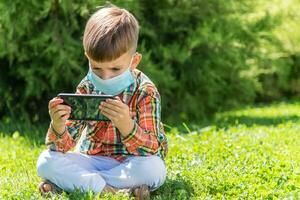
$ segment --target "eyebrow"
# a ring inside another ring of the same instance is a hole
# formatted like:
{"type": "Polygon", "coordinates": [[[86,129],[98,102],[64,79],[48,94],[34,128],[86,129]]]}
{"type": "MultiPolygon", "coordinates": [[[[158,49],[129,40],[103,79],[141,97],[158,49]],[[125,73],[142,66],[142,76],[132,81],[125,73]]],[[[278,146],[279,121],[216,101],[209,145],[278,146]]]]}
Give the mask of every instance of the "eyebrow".
{"type": "MultiPolygon", "coordinates": [[[[107,69],[118,69],[122,68],[121,65],[117,65],[115,66],[107,69]]],[[[95,69],[101,69],[101,67],[95,66],[91,66],[95,69]]]]}

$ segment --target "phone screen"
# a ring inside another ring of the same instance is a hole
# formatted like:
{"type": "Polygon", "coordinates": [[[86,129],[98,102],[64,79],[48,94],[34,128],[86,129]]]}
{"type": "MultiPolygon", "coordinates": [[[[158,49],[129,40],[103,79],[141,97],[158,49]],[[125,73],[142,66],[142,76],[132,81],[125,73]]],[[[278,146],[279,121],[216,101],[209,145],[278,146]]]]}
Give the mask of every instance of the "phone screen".
{"type": "Polygon", "coordinates": [[[99,107],[100,103],[108,98],[114,98],[114,96],[108,95],[103,95],[83,94],[77,94],[61,93],[57,95],[64,100],[64,104],[69,105],[71,108],[71,114],[69,118],[69,120],[83,120],[104,121],[109,121],[109,119],[103,115],[101,113],[99,107]]]}

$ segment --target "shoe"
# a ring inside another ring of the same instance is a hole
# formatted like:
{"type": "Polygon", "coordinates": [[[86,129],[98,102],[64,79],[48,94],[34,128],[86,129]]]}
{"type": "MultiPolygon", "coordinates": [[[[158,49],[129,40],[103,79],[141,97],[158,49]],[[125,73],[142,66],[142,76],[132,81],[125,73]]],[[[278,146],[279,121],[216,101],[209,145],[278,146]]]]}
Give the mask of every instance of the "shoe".
{"type": "Polygon", "coordinates": [[[43,196],[45,196],[49,194],[60,194],[64,191],[62,189],[57,186],[53,183],[47,180],[45,180],[41,182],[38,187],[40,192],[43,196]]]}
{"type": "Polygon", "coordinates": [[[148,186],[146,185],[142,185],[138,187],[133,189],[133,193],[135,197],[136,200],[149,200],[150,198],[150,191],[148,186]]]}

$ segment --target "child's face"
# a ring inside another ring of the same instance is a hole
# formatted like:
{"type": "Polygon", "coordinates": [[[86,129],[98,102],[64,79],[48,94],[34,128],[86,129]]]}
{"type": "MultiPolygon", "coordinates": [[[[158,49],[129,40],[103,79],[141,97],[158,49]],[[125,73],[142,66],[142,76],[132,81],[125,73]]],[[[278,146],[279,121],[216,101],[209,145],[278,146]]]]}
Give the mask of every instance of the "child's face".
{"type": "Polygon", "coordinates": [[[112,78],[121,74],[130,67],[131,69],[135,69],[141,60],[142,56],[141,54],[137,53],[133,54],[131,50],[122,55],[118,58],[112,61],[106,62],[97,62],[89,58],[87,54],[86,55],[90,61],[91,67],[94,73],[102,79],[106,80],[112,78]],[[131,61],[131,66],[130,64],[131,61]]]}

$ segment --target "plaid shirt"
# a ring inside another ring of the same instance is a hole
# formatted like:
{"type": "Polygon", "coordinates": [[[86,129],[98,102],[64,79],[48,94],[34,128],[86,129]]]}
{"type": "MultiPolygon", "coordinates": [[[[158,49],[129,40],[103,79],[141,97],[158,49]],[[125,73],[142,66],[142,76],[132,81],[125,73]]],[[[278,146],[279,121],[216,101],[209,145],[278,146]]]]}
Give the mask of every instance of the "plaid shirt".
{"type": "MultiPolygon", "coordinates": [[[[51,127],[49,127],[46,138],[46,144],[50,150],[64,152],[66,152],[74,148],[79,141],[79,152],[91,155],[95,155],[108,156],[114,158],[119,161],[122,161],[129,156],[144,156],[155,155],[159,156],[163,159],[168,151],[167,140],[161,121],[161,117],[160,96],[156,88],[147,76],[140,71],[136,69],[132,71],[136,81],[123,91],[119,96],[129,107],[132,119],[135,121],[133,130],[126,138],[122,138],[118,129],[109,121],[95,121],[73,120],[67,120],[66,125],[66,131],[61,135],[57,134],[51,127]]],[[[101,94],[101,91],[96,90],[92,83],[85,77],[77,87],[76,93],[85,94],[101,94]]]]}

